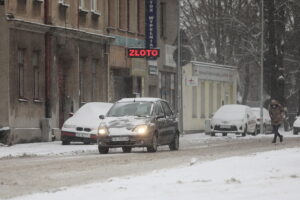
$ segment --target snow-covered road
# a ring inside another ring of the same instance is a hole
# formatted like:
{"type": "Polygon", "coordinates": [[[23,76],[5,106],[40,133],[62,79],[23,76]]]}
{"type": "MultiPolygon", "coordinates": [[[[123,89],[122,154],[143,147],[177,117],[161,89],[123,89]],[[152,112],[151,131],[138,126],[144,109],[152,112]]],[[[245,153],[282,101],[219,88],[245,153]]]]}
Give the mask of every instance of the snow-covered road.
{"type": "Polygon", "coordinates": [[[202,162],[192,158],[191,162],[179,167],[171,169],[155,171],[139,176],[114,177],[102,182],[70,188],[60,188],[62,190],[19,197],[15,200],[63,200],[70,199],[74,200],[91,199],[106,199],[115,200],[122,199],[134,200],[171,199],[175,200],[190,199],[195,199],[250,200],[254,199],[275,200],[280,200],[285,199],[292,200],[296,200],[300,199],[300,195],[299,191],[300,185],[300,148],[294,148],[282,150],[272,151],[240,157],[235,157],[225,158],[207,162],[202,162]]]}
{"type": "Polygon", "coordinates": [[[181,139],[180,151],[171,153],[166,147],[161,147],[157,153],[147,153],[142,149],[136,149],[133,153],[125,154],[119,149],[113,150],[107,155],[99,155],[96,145],[86,145],[76,144],[68,146],[63,146],[58,142],[26,144],[15,145],[10,147],[0,146],[0,198],[39,199],[77,199],[82,199],[85,192],[89,193],[88,197],[92,199],[107,197],[118,199],[138,199],[158,199],[183,198],[184,193],[186,198],[193,199],[200,197],[216,198],[215,191],[226,196],[230,199],[241,197],[242,193],[256,190],[255,179],[260,187],[267,188],[266,191],[272,191],[271,185],[275,185],[274,194],[277,193],[277,189],[283,181],[284,193],[288,192],[294,195],[292,188],[285,188],[288,181],[293,186],[299,186],[299,159],[300,137],[285,133],[284,144],[271,145],[272,135],[239,137],[232,135],[225,137],[220,136],[212,137],[202,134],[184,135],[181,139]],[[265,152],[274,151],[269,155],[256,156],[256,152],[265,152]],[[33,194],[39,192],[44,192],[36,196],[25,197],[24,195],[33,194]],[[282,152],[276,156],[280,149],[289,149],[282,152]],[[291,165],[291,170],[284,170],[281,168],[287,168],[291,165]]]}

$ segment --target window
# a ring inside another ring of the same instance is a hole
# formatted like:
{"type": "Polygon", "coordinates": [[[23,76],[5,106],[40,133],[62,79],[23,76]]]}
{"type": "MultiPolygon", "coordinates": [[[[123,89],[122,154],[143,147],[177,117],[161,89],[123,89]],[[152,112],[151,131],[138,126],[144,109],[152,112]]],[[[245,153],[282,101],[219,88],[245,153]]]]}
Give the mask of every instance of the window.
{"type": "Polygon", "coordinates": [[[117,0],[108,0],[108,11],[109,9],[108,18],[108,26],[111,27],[115,27],[115,19],[116,21],[115,17],[116,15],[115,8],[115,1],[117,0]]]}
{"type": "Polygon", "coordinates": [[[96,100],[96,94],[95,94],[97,82],[97,72],[96,72],[99,61],[98,59],[93,59],[92,62],[92,81],[91,96],[91,100],[94,101],[96,100]]]}
{"type": "Polygon", "coordinates": [[[197,109],[198,111],[197,106],[198,102],[197,101],[197,86],[193,86],[192,89],[192,118],[197,118],[197,109]]]}
{"type": "Polygon", "coordinates": [[[138,0],[137,3],[137,27],[138,33],[143,34],[145,34],[145,0],[138,0]]]}
{"type": "Polygon", "coordinates": [[[39,82],[40,78],[40,65],[39,67],[40,59],[40,52],[38,51],[33,51],[32,58],[32,63],[34,80],[33,85],[34,101],[36,101],[40,100],[40,86],[39,82]]]}
{"type": "Polygon", "coordinates": [[[205,102],[206,104],[205,99],[206,99],[205,96],[205,82],[202,81],[201,84],[201,98],[200,96],[201,100],[201,117],[204,118],[205,118],[205,102]]]}
{"type": "Polygon", "coordinates": [[[131,12],[130,7],[131,0],[127,0],[127,30],[129,31],[131,27],[130,26],[130,20],[131,20],[130,16],[131,12]]]}
{"type": "Polygon", "coordinates": [[[25,49],[18,49],[18,85],[19,95],[19,99],[25,99],[24,88],[25,81],[24,78],[24,73],[25,57],[25,49]]]}
{"type": "Polygon", "coordinates": [[[160,35],[162,38],[166,38],[166,25],[167,27],[166,20],[166,3],[162,2],[161,4],[160,2],[160,35]]]}
{"type": "Polygon", "coordinates": [[[162,101],[161,103],[166,116],[172,116],[173,114],[173,113],[168,104],[167,103],[162,101]]]}
{"type": "Polygon", "coordinates": [[[97,11],[98,9],[97,5],[98,6],[97,4],[97,0],[91,0],[91,11],[97,11]]]}
{"type": "Polygon", "coordinates": [[[209,87],[209,114],[210,116],[213,112],[213,82],[210,82],[209,87]]]}
{"type": "Polygon", "coordinates": [[[80,102],[84,104],[85,103],[84,82],[84,69],[86,61],[86,58],[85,57],[81,57],[80,59],[79,68],[79,84],[80,88],[78,89],[80,89],[79,93],[80,97],[80,102]]]}
{"type": "Polygon", "coordinates": [[[221,85],[219,82],[217,85],[217,99],[216,97],[217,104],[217,108],[221,107],[221,85]]]}
{"type": "Polygon", "coordinates": [[[163,110],[162,107],[161,103],[159,102],[157,102],[155,108],[155,112],[156,116],[164,116],[165,115],[163,110]]]}
{"type": "Polygon", "coordinates": [[[85,6],[85,0],[79,0],[79,8],[81,9],[85,9],[86,4],[85,6]]]}
{"type": "Polygon", "coordinates": [[[126,14],[127,0],[119,0],[119,28],[123,30],[125,30],[127,27],[127,23],[126,25],[127,20],[125,19],[127,19],[126,14]]]}

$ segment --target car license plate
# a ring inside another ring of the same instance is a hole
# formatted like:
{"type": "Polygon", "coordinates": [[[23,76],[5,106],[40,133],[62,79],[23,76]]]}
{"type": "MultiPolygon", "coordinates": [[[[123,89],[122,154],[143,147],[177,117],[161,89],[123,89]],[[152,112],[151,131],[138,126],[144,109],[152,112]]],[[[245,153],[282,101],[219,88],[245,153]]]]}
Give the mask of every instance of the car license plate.
{"type": "Polygon", "coordinates": [[[78,137],[90,138],[90,134],[82,133],[77,132],[76,135],[78,137]]]}
{"type": "Polygon", "coordinates": [[[112,141],[129,141],[129,138],[127,137],[114,137],[113,136],[112,141]]]}
{"type": "Polygon", "coordinates": [[[220,125],[220,128],[224,128],[227,129],[231,128],[231,125],[220,125]]]}

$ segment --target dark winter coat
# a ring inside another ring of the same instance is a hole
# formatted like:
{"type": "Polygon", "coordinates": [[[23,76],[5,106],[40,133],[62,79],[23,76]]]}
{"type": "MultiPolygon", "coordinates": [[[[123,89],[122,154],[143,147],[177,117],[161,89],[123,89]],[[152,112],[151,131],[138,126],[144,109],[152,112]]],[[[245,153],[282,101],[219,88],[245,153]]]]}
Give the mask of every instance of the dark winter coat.
{"type": "Polygon", "coordinates": [[[269,115],[270,113],[271,121],[272,125],[280,125],[282,123],[284,116],[284,110],[282,106],[278,101],[274,100],[272,100],[269,107],[269,115]]]}

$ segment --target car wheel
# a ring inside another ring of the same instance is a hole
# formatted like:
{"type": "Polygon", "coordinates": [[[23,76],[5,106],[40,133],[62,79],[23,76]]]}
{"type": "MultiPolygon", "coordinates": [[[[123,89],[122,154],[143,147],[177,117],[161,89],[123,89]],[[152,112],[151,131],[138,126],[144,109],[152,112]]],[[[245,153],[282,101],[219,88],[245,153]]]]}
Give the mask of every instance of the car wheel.
{"type": "Polygon", "coordinates": [[[242,134],[243,137],[245,137],[247,133],[247,123],[245,126],[244,132],[242,134]]]}
{"type": "Polygon", "coordinates": [[[62,140],[62,145],[70,145],[70,141],[66,140],[62,140]]]}
{"type": "Polygon", "coordinates": [[[107,154],[109,150],[109,148],[105,147],[98,146],[99,153],[102,154],[107,154]]]}
{"type": "Polygon", "coordinates": [[[222,133],[222,136],[227,136],[227,133],[222,133]]]}
{"type": "Polygon", "coordinates": [[[214,134],[216,133],[212,132],[209,134],[214,137],[216,135],[214,134]]]}
{"type": "Polygon", "coordinates": [[[257,127],[255,127],[254,132],[253,131],[252,136],[256,136],[258,134],[257,129],[257,127]]]}
{"type": "Polygon", "coordinates": [[[132,148],[130,147],[122,147],[123,152],[126,153],[130,153],[132,150],[132,148]]]}
{"type": "Polygon", "coordinates": [[[293,133],[294,135],[298,135],[298,133],[294,128],[293,133]]]}
{"type": "Polygon", "coordinates": [[[157,150],[157,145],[158,147],[157,141],[157,137],[154,133],[152,140],[152,144],[148,147],[147,146],[147,151],[150,152],[156,152],[157,150]]]}
{"type": "Polygon", "coordinates": [[[177,151],[179,148],[179,135],[180,134],[176,133],[173,140],[169,146],[170,150],[173,151],[177,151]]]}

